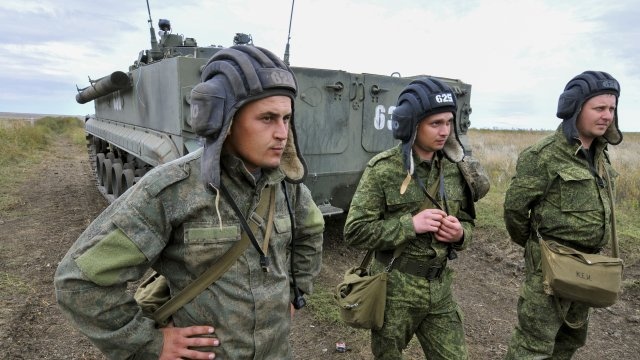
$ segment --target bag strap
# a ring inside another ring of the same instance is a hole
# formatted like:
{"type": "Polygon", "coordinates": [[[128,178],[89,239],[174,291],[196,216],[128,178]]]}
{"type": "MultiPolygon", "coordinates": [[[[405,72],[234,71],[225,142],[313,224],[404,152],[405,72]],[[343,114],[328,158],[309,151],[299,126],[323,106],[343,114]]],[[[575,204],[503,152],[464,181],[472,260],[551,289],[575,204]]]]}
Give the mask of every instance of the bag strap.
{"type": "MultiPolygon", "coordinates": [[[[428,200],[432,202],[434,206],[441,210],[445,211],[448,214],[450,214],[445,188],[444,173],[444,163],[442,159],[439,160],[438,177],[438,181],[437,181],[430,185],[429,191],[426,188],[424,183],[416,174],[414,171],[414,178],[426,196],[428,200]],[[440,204],[430,193],[435,191],[436,186],[438,189],[439,196],[444,205],[440,204]]],[[[457,258],[457,253],[450,242],[447,246],[447,260],[453,260],[457,258]]],[[[425,199],[426,206],[423,207],[425,210],[429,205],[425,199]]]]}
{"type": "MultiPolygon", "coordinates": [[[[228,251],[224,253],[220,259],[211,266],[195,280],[159,308],[153,313],[153,317],[156,322],[161,325],[166,325],[167,319],[183,306],[205,290],[209,286],[219,279],[231,266],[246,249],[250,242],[250,237],[245,230],[242,234],[240,241],[236,242],[228,251]]],[[[265,247],[268,247],[269,238],[271,234],[275,209],[275,186],[271,186],[270,189],[271,194],[268,198],[266,195],[267,188],[263,189],[260,198],[256,212],[260,215],[264,215],[268,207],[269,212],[268,217],[267,230],[265,233],[265,247]]],[[[240,221],[249,228],[244,217],[239,215],[240,221]]],[[[253,229],[258,231],[258,225],[252,221],[253,229]]],[[[228,193],[222,185],[223,192],[228,193]]],[[[231,198],[232,204],[236,205],[231,198]]]]}
{"type": "MultiPolygon", "coordinates": [[[[252,244],[256,250],[260,255],[260,264],[264,272],[268,272],[270,263],[270,260],[258,243],[250,227],[238,206],[231,195],[226,188],[222,182],[220,185],[223,194],[227,199],[237,216],[244,231],[249,238],[252,244]]],[[[275,186],[271,186],[272,190],[270,190],[275,192],[275,186]]],[[[261,194],[260,198],[262,199],[263,195],[261,194]]],[[[263,191],[267,189],[265,188],[263,191]]]]}
{"type": "MultiPolygon", "coordinates": [[[[385,269],[385,272],[391,272],[393,264],[396,258],[398,258],[405,248],[408,243],[403,243],[397,247],[394,251],[392,258],[389,263],[385,269]]],[[[367,251],[360,265],[360,269],[366,269],[369,265],[372,259],[375,252],[373,249],[367,251]]]]}
{"type": "MultiPolygon", "coordinates": [[[[588,310],[586,319],[582,320],[578,320],[577,322],[571,322],[567,320],[566,315],[562,309],[561,299],[555,296],[552,296],[556,309],[557,313],[566,325],[573,329],[578,329],[584,326],[589,320],[590,316],[590,312],[588,310]]],[[[571,301],[567,301],[569,302],[569,306],[571,305],[571,301]]]]}
{"type": "Polygon", "coordinates": [[[612,256],[619,259],[619,246],[617,236],[616,227],[615,206],[615,202],[614,195],[612,189],[611,180],[608,172],[605,166],[603,164],[603,168],[605,175],[611,208],[611,230],[612,252],[612,256]]]}
{"type": "MultiPolygon", "coordinates": [[[[439,161],[438,175],[438,181],[431,184],[428,191],[423,181],[417,175],[414,170],[413,176],[419,186],[427,198],[435,207],[448,213],[448,207],[446,203],[444,192],[444,178],[443,171],[444,165],[441,158],[439,161]],[[431,192],[435,192],[437,187],[441,198],[445,204],[444,208],[431,194],[431,192]]],[[[429,204],[425,199],[425,204],[423,208],[424,209],[428,208],[431,204],[429,204]]]]}

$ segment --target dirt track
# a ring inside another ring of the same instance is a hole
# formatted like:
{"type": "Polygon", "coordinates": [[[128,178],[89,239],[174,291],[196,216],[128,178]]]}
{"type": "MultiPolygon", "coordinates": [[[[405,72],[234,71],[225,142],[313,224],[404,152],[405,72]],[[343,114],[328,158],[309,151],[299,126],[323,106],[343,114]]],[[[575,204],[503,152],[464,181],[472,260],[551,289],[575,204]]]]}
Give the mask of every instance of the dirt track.
{"type": "MultiPolygon", "coordinates": [[[[53,292],[52,277],[58,262],[76,238],[107,204],[96,188],[85,150],[64,142],[53,147],[48,158],[35,168],[21,188],[22,203],[0,215],[0,346],[2,359],[104,359],[87,340],[70,326],[57,309],[53,292]]],[[[510,245],[507,239],[495,239],[495,235],[478,232],[470,249],[461,253],[452,265],[458,270],[455,288],[458,300],[464,311],[467,338],[472,359],[498,359],[503,357],[516,317],[515,313],[518,289],[522,276],[520,251],[510,245]]],[[[640,302],[638,290],[625,292],[622,300],[611,308],[594,310],[588,344],[575,359],[640,359],[640,302]]],[[[369,359],[368,342],[364,332],[323,323],[312,318],[307,310],[297,314],[292,335],[296,359],[369,359]],[[352,351],[337,354],[334,350],[336,341],[345,341],[352,351]]],[[[340,237],[342,224],[340,219],[329,219],[326,234],[323,271],[318,282],[332,288],[339,281],[345,268],[359,261],[360,254],[343,246],[340,237]]],[[[412,343],[406,358],[422,358],[419,346],[412,343]]],[[[627,278],[638,278],[638,265],[625,270],[627,278]]]]}

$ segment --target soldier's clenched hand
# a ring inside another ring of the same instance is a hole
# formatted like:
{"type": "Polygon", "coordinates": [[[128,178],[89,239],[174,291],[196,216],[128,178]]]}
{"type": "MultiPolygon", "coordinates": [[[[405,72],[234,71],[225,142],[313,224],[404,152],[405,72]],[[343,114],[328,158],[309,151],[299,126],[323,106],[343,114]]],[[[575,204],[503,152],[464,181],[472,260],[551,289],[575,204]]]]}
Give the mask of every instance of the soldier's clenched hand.
{"type": "Polygon", "coordinates": [[[444,211],[437,209],[426,209],[413,216],[412,220],[413,220],[414,231],[418,234],[421,234],[427,232],[437,232],[441,225],[441,221],[448,215],[444,211]]]}
{"type": "Polygon", "coordinates": [[[447,242],[451,243],[460,241],[464,235],[464,231],[462,225],[456,217],[450,215],[443,218],[441,222],[440,226],[437,231],[434,235],[437,240],[443,242],[447,242]]]}

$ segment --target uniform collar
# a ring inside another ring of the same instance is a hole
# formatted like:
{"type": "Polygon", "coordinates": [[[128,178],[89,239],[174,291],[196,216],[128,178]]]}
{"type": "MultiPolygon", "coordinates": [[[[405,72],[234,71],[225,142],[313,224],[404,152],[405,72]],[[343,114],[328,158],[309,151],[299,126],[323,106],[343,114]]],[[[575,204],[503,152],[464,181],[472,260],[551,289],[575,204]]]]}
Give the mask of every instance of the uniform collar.
{"type": "Polygon", "coordinates": [[[273,184],[281,182],[285,176],[283,172],[278,168],[271,169],[263,168],[260,178],[256,179],[252,173],[247,170],[242,160],[238,156],[223,152],[221,155],[221,163],[224,174],[225,173],[230,177],[237,181],[239,180],[246,183],[252,187],[262,187],[268,184],[273,184]]]}

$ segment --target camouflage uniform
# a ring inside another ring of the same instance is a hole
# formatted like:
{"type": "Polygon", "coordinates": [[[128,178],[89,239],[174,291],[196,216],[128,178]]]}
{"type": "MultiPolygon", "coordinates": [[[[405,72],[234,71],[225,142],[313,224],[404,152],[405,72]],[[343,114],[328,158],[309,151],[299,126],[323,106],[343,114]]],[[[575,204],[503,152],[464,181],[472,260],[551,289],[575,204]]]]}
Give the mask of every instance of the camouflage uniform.
{"type": "Polygon", "coordinates": [[[507,359],[540,359],[550,357],[554,359],[569,359],[578,348],[586,342],[589,307],[579,303],[563,304],[562,314],[558,314],[552,296],[544,294],[540,261],[540,247],[537,239],[536,228],[543,238],[550,239],[582,251],[597,252],[610,241],[611,229],[611,200],[606,186],[603,166],[608,170],[612,183],[616,174],[612,169],[605,150],[607,142],[601,137],[595,138],[591,146],[595,152],[594,161],[600,180],[591,173],[588,161],[579,142],[572,144],[568,142],[561,125],[556,132],[523,151],[519,157],[515,175],[506,194],[504,206],[504,216],[507,229],[513,242],[525,247],[525,265],[526,277],[518,303],[518,323],[510,343],[507,359]],[[572,329],[560,318],[564,314],[570,322],[586,321],[585,325],[577,329],[572,329]]]}
{"type": "MultiPolygon", "coordinates": [[[[224,197],[219,196],[219,206],[216,210],[216,192],[202,186],[200,168],[202,149],[189,155],[154,169],[135,186],[109,206],[85,231],[60,263],[55,278],[56,293],[59,304],[84,334],[110,358],[158,359],[162,346],[163,336],[151,319],[145,317],[130,293],[126,292],[127,283],[142,278],[150,266],[167,278],[172,294],[176,294],[207,269],[240,238],[241,228],[234,212],[224,197]]],[[[214,348],[216,359],[286,359],[292,357],[288,339],[290,327],[290,252],[291,224],[280,182],[285,177],[280,170],[265,170],[257,181],[247,171],[239,159],[224,155],[221,164],[223,182],[242,211],[247,215],[255,210],[262,189],[266,186],[277,186],[275,222],[268,251],[271,261],[270,272],[264,272],[261,268],[257,251],[251,245],[218,281],[175,313],[172,318],[175,326],[213,325],[221,346],[214,348]]],[[[296,223],[295,266],[297,286],[306,293],[312,292],[312,279],[320,272],[323,218],[305,185],[288,185],[294,208],[296,223]]],[[[262,232],[256,232],[258,243],[263,241],[262,232]]]]}
{"type": "MultiPolygon", "coordinates": [[[[403,168],[401,145],[373,157],[365,170],[351,204],[345,226],[344,236],[349,245],[363,249],[376,249],[378,254],[384,251],[391,251],[405,242],[407,246],[396,263],[401,263],[406,260],[422,263],[426,266],[446,264],[448,249],[446,244],[435,240],[432,233],[415,234],[411,218],[422,209],[425,202],[425,195],[414,179],[402,196],[398,190],[407,173],[403,168]]],[[[403,350],[415,333],[421,344],[426,356],[430,359],[467,359],[467,353],[461,312],[451,293],[453,270],[447,267],[439,278],[430,281],[425,278],[405,273],[395,268],[390,272],[383,329],[372,331],[372,350],[376,359],[401,359],[403,350]]],[[[440,163],[444,168],[444,178],[447,202],[450,214],[458,218],[464,230],[463,242],[452,245],[456,249],[461,250],[469,244],[472,238],[474,212],[467,185],[456,164],[450,162],[439,150],[434,156],[434,161],[421,161],[414,155],[416,175],[424,181],[427,188],[438,180],[438,170],[440,163]]],[[[375,261],[373,272],[380,272],[387,264],[375,261]]]]}

